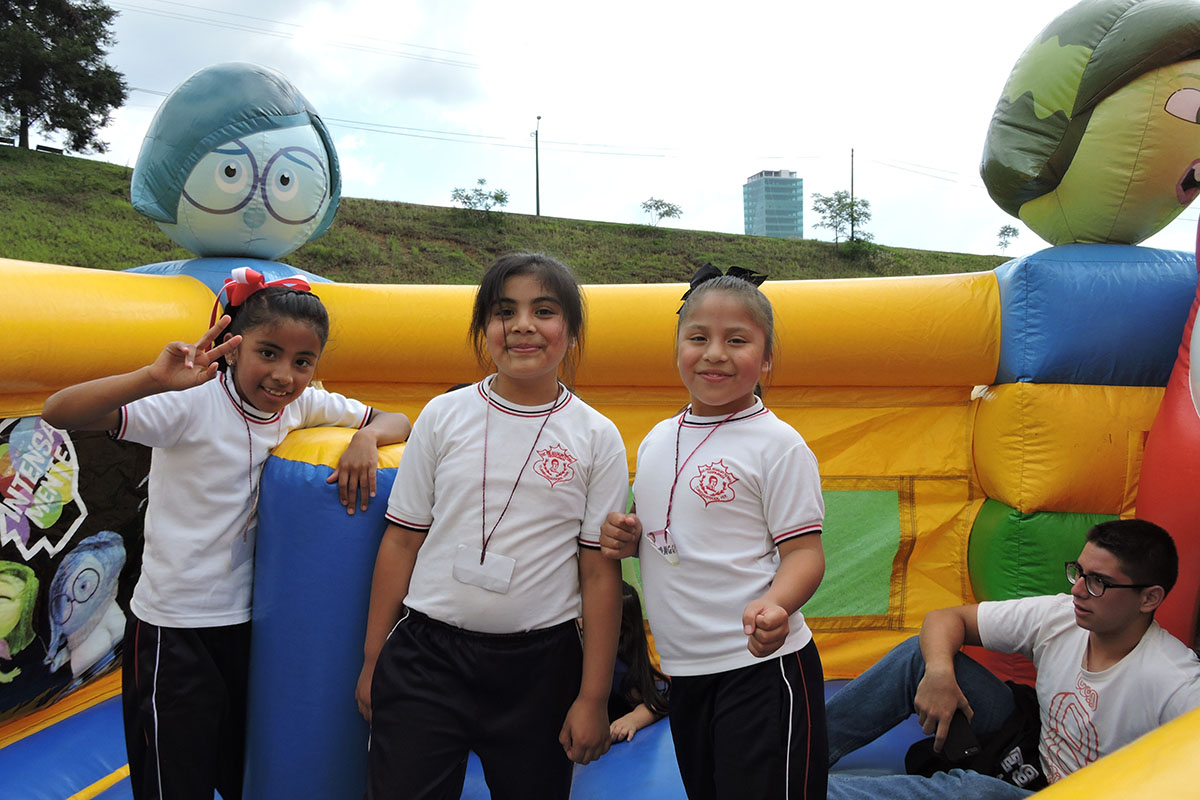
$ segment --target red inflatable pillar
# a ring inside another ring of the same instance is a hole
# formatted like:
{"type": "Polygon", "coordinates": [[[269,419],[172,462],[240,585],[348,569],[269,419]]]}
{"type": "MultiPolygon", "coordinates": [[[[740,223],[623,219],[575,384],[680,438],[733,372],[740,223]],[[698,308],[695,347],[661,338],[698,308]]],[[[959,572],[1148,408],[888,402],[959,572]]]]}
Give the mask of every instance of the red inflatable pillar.
{"type": "MultiPolygon", "coordinates": [[[[1180,562],[1179,581],[1156,614],[1156,620],[1171,633],[1189,645],[1196,641],[1198,604],[1200,600],[1200,410],[1195,393],[1200,384],[1199,376],[1193,376],[1190,364],[1192,346],[1197,343],[1195,324],[1200,298],[1200,285],[1185,327],[1177,359],[1168,383],[1162,404],[1153,423],[1146,445],[1136,506],[1136,516],[1160,525],[1172,534],[1179,552],[1180,562]]],[[[1197,254],[1200,259],[1200,231],[1198,231],[1197,254]]]]}

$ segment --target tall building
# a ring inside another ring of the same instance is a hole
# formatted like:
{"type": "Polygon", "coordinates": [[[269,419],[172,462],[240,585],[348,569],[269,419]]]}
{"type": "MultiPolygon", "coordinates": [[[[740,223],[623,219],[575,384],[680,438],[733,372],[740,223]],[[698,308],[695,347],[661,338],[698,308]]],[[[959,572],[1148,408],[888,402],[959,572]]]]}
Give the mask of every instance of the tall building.
{"type": "Polygon", "coordinates": [[[803,225],[804,205],[803,180],[793,171],[785,170],[761,171],[748,178],[743,187],[744,217],[744,230],[745,234],[785,238],[803,238],[803,225]]]}

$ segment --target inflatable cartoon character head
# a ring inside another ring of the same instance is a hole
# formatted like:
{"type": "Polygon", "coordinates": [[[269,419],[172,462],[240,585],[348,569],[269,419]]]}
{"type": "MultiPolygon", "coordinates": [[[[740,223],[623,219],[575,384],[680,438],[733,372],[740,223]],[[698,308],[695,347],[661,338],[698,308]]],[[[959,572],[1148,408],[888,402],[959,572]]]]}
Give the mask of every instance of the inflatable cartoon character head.
{"type": "Polygon", "coordinates": [[[53,673],[70,660],[75,677],[111,652],[116,642],[120,641],[123,616],[116,602],[118,581],[126,556],[123,540],[113,531],[102,531],[83,540],[63,558],[51,583],[48,598],[51,622],[51,640],[45,660],[53,673]]]}
{"type": "Polygon", "coordinates": [[[1138,243],[1169,224],[1200,192],[1200,4],[1192,0],[1085,0],[1057,17],[1030,45],[1014,67],[990,123],[981,166],[981,175],[993,200],[1053,245],[1075,242],[1138,243]]]}
{"type": "Polygon", "coordinates": [[[329,133],[311,105],[283,75],[271,69],[246,63],[226,63],[204,68],[187,79],[161,105],[148,130],[133,173],[131,191],[133,207],[156,222],[175,242],[200,256],[231,256],[275,260],[324,233],[332,222],[340,200],[340,167],[329,133]]]}

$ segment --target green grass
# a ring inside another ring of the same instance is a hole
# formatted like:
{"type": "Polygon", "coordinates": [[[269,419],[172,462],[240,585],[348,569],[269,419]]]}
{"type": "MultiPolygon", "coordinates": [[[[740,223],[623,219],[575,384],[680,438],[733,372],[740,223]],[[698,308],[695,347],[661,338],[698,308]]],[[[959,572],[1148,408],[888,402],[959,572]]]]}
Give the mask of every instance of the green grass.
{"type": "MultiPolygon", "coordinates": [[[[288,263],[339,282],[374,283],[473,284],[496,255],[517,250],[545,251],[571,265],[583,283],[646,283],[683,281],[708,260],[722,267],[737,264],[765,273],[775,280],[956,273],[989,270],[1006,261],[1005,257],[936,252],[869,245],[857,254],[816,240],[791,240],[493,212],[487,213],[415,204],[344,198],[333,226],[325,235],[282,259],[288,263]]],[[[0,146],[0,257],[115,270],[161,261],[189,258],[190,254],[170,241],[154,224],[134,211],[129,201],[130,169],[108,163],[0,146]]]]}

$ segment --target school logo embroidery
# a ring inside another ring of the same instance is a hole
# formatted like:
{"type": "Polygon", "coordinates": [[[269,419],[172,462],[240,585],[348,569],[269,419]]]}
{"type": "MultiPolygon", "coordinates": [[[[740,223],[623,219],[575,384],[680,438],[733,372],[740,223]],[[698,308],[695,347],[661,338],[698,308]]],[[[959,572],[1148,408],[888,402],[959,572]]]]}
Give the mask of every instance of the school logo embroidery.
{"type": "Polygon", "coordinates": [[[721,460],[698,467],[698,474],[692,478],[689,484],[691,490],[703,500],[706,507],[713,502],[728,502],[736,498],[732,485],[739,480],[721,460]]]}
{"type": "Polygon", "coordinates": [[[560,483],[568,482],[573,479],[575,473],[573,465],[577,460],[560,443],[543,450],[538,450],[539,460],[534,465],[533,470],[548,481],[552,487],[560,483]]]}

